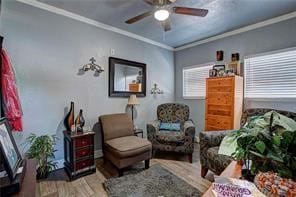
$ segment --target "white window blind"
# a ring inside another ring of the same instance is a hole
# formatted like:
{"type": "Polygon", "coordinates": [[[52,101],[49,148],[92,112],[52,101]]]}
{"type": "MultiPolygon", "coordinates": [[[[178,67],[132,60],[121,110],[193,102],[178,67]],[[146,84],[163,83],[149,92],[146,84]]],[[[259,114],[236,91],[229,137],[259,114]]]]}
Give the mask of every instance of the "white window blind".
{"type": "Polygon", "coordinates": [[[296,48],[284,50],[245,58],[244,63],[245,87],[245,97],[248,98],[296,98],[296,48]]]}
{"type": "Polygon", "coordinates": [[[186,99],[190,99],[205,98],[206,80],[206,79],[209,75],[209,70],[212,69],[212,63],[207,63],[209,64],[197,65],[199,66],[188,67],[183,69],[183,97],[186,99]]]}

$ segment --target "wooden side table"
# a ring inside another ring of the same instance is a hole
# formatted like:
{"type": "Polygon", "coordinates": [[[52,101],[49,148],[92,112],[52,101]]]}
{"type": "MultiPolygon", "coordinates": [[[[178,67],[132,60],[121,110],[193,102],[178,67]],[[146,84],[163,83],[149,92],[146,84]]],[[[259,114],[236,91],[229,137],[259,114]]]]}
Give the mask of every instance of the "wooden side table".
{"type": "Polygon", "coordinates": [[[66,171],[69,176],[70,180],[78,178],[85,175],[90,174],[96,171],[96,169],[94,159],[94,137],[95,133],[91,131],[82,133],[72,134],[68,131],[64,131],[64,156],[65,160],[64,164],[65,168],[66,171]]]}

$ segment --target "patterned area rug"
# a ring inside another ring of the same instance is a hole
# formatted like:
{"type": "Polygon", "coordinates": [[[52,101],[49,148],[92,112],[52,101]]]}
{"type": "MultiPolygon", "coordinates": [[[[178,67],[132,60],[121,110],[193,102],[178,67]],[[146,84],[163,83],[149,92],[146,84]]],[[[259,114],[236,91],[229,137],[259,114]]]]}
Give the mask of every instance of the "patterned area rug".
{"type": "Polygon", "coordinates": [[[111,178],[106,180],[104,184],[107,192],[110,197],[157,197],[161,196],[166,197],[179,197],[183,196],[198,197],[202,195],[201,192],[183,180],[164,168],[160,165],[153,165],[148,169],[143,171],[136,174],[131,174],[116,178],[111,178]]]}

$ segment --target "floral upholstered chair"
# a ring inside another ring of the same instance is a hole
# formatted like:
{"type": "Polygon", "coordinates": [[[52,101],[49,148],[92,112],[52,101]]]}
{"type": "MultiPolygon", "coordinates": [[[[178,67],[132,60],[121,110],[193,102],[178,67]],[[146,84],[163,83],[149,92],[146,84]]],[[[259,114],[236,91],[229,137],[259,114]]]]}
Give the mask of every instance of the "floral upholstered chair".
{"type": "Polygon", "coordinates": [[[151,141],[153,149],[153,153],[158,150],[161,151],[180,152],[188,155],[189,160],[192,164],[192,156],[194,149],[195,126],[191,120],[189,120],[189,108],[186,104],[170,103],[165,103],[167,104],[162,104],[158,106],[157,111],[157,117],[158,119],[147,125],[147,130],[148,140],[151,141]],[[160,129],[160,125],[164,123],[180,123],[180,130],[168,130],[160,129]]]}
{"type": "MultiPolygon", "coordinates": [[[[200,153],[201,171],[201,175],[203,178],[207,174],[208,170],[210,170],[216,174],[221,174],[221,173],[233,160],[231,157],[223,155],[218,154],[219,147],[222,140],[229,132],[234,131],[232,130],[227,130],[223,131],[211,131],[209,132],[205,131],[200,133],[200,153]]],[[[249,117],[261,115],[273,110],[274,109],[255,108],[253,109],[247,109],[243,114],[241,120],[241,126],[246,125],[244,124],[248,121],[249,117]]],[[[290,118],[295,120],[296,122],[296,113],[286,111],[274,110],[275,111],[290,118]]]]}

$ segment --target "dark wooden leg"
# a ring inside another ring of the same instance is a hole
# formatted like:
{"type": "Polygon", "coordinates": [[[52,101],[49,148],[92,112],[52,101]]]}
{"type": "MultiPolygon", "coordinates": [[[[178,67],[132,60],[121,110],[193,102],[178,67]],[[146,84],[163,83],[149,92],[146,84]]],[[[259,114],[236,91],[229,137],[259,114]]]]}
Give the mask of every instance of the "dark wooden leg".
{"type": "Polygon", "coordinates": [[[192,154],[189,154],[188,157],[190,163],[192,163],[192,154]]]}
{"type": "Polygon", "coordinates": [[[156,153],[156,150],[152,150],[152,158],[154,158],[156,153]]]}
{"type": "Polygon", "coordinates": [[[202,165],[201,172],[201,177],[203,177],[203,179],[206,175],[208,171],[208,168],[207,168],[203,166],[202,165]]]}
{"type": "Polygon", "coordinates": [[[119,177],[123,176],[123,169],[118,169],[118,173],[119,175],[118,174],[119,177]]]}
{"type": "Polygon", "coordinates": [[[148,169],[149,167],[150,160],[148,159],[149,160],[145,160],[145,169],[148,169]]]}

